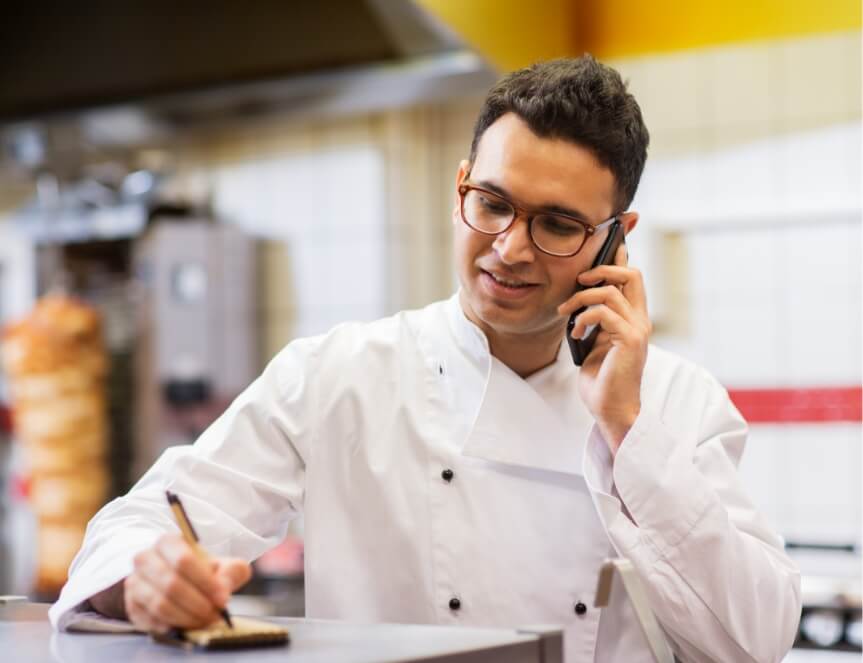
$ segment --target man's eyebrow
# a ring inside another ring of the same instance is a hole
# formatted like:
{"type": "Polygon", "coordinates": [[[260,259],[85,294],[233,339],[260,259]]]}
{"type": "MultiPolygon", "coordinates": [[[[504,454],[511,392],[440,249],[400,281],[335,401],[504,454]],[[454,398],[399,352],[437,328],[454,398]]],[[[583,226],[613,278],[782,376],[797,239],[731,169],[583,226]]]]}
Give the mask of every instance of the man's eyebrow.
{"type": "MultiPolygon", "coordinates": [[[[549,205],[540,205],[529,209],[554,214],[560,214],[576,218],[589,223],[589,217],[578,210],[554,204],[549,205]]],[[[481,187],[508,199],[512,199],[511,194],[501,187],[491,181],[485,180],[481,180],[476,183],[481,187]]]]}

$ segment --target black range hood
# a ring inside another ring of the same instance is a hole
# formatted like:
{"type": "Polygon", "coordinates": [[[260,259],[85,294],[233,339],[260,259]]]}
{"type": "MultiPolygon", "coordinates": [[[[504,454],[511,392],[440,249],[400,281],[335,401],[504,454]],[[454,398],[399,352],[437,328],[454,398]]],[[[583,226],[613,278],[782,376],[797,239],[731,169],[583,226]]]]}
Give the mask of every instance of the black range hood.
{"type": "Polygon", "coordinates": [[[252,118],[267,113],[321,118],[483,93],[496,78],[494,70],[444,26],[410,0],[322,0],[313,3],[290,0],[172,0],[89,0],[79,3],[33,0],[5,3],[0,29],[0,137],[13,161],[31,170],[74,158],[75,147],[131,147],[164,141],[179,131],[252,118]]]}
{"type": "Polygon", "coordinates": [[[235,1],[97,0],[73,3],[34,0],[7,4],[0,25],[0,123],[73,111],[149,100],[184,93],[223,90],[235,85],[271,82],[304,75],[398,63],[417,58],[451,55],[463,51],[463,46],[446,30],[408,0],[323,0],[309,3],[286,0],[235,1]]]}

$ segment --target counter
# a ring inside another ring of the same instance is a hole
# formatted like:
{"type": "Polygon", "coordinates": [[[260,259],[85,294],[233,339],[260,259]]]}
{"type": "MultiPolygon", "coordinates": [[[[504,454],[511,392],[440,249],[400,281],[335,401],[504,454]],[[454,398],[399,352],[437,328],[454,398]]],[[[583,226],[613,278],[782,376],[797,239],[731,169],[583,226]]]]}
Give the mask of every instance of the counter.
{"type": "MultiPolygon", "coordinates": [[[[270,649],[253,649],[231,653],[230,661],[280,661],[301,660],[305,663],[379,663],[420,661],[436,663],[478,663],[485,660],[500,663],[562,663],[562,633],[554,628],[536,628],[521,630],[382,624],[359,624],[290,618],[270,618],[289,628],[292,640],[289,646],[270,649]]],[[[0,652],[8,653],[16,663],[52,661],[59,663],[113,663],[120,661],[143,663],[181,660],[185,663],[212,663],[215,654],[187,652],[152,642],[147,636],[55,633],[47,620],[47,604],[24,604],[15,606],[0,607],[0,652]]],[[[794,649],[782,663],[848,663],[861,660],[858,652],[823,652],[794,649]]],[[[225,653],[217,653],[216,658],[225,659],[225,653]]]]}
{"type": "MultiPolygon", "coordinates": [[[[307,663],[388,663],[417,661],[443,663],[478,663],[482,661],[501,663],[562,663],[562,633],[559,629],[542,627],[520,630],[384,624],[353,624],[341,622],[274,617],[270,620],[284,625],[290,630],[291,642],[287,647],[250,649],[230,652],[230,660],[259,662],[300,660],[307,663]]],[[[225,661],[225,654],[189,652],[153,642],[148,636],[62,633],[54,632],[47,619],[47,604],[20,604],[0,608],[0,651],[18,663],[53,661],[60,663],[144,663],[181,660],[185,663],[212,662],[215,657],[225,661]]]]}

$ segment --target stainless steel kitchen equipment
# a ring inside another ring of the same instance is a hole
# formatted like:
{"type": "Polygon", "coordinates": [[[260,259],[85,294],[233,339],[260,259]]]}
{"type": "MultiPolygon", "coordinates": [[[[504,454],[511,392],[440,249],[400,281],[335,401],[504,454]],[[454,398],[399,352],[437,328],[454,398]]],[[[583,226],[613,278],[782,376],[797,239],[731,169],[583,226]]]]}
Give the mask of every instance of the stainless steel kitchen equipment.
{"type": "Polygon", "coordinates": [[[134,272],[141,285],[140,321],[136,377],[138,402],[139,442],[135,462],[138,474],[148,467],[165,447],[193,441],[258,374],[257,345],[254,241],[234,227],[217,224],[209,219],[156,219],[134,248],[134,272]]]}
{"type": "Polygon", "coordinates": [[[817,654],[854,654],[859,658],[861,650],[860,633],[861,613],[863,609],[863,591],[861,587],[861,570],[859,549],[852,543],[844,544],[808,544],[788,542],[789,553],[802,570],[801,589],[803,605],[799,634],[794,649],[813,657],[817,654]]]}

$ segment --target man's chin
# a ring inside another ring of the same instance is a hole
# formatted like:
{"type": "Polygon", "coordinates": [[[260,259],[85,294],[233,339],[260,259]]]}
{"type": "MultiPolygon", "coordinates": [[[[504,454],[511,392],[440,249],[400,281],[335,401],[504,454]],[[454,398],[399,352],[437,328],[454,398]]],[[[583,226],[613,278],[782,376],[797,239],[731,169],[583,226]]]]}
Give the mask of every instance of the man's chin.
{"type": "Polygon", "coordinates": [[[524,303],[515,306],[511,301],[502,303],[482,297],[472,299],[470,303],[474,313],[479,319],[486,330],[511,335],[530,334],[545,330],[555,326],[556,316],[540,310],[537,306],[524,303]]]}

